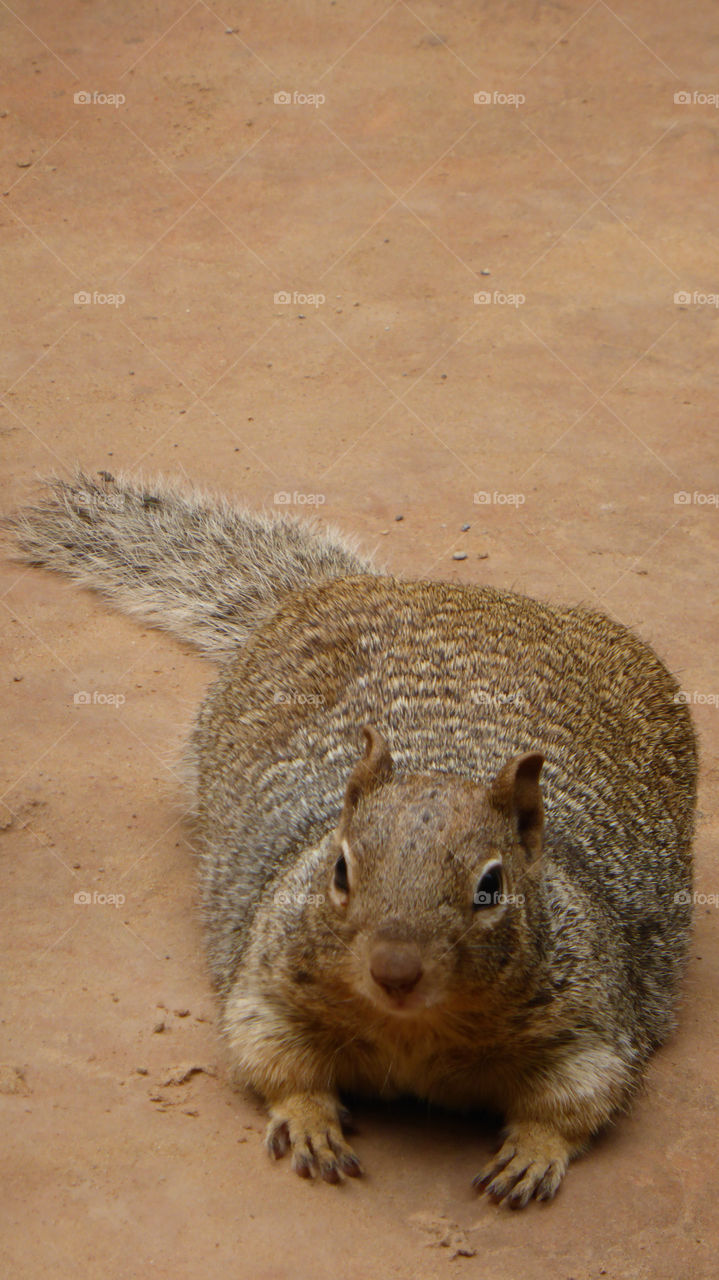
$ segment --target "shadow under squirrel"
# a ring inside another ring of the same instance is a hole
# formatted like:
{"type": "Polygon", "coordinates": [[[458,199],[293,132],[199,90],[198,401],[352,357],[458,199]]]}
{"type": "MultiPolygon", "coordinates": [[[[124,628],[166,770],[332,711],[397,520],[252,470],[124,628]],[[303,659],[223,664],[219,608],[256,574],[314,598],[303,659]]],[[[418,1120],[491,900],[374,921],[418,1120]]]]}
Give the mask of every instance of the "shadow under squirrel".
{"type": "Polygon", "coordinates": [[[286,516],[271,518],[171,485],[78,474],[71,482],[53,479],[42,501],[5,521],[25,562],[61,571],[223,664],[201,708],[189,745],[208,949],[235,1076],[264,1097],[271,1115],[265,1144],[275,1158],[291,1149],[295,1172],[337,1182],[362,1170],[343,1133],[342,1091],[386,1097],[409,1095],[452,1107],[493,1106],[506,1117],[503,1145],[474,1183],[516,1207],[555,1195],[571,1158],[633,1096],[649,1055],[671,1032],[690,926],[691,856],[697,768],[695,737],[676,682],[650,647],[602,612],[553,606],[493,588],[384,577],[337,535],[286,516]]]}

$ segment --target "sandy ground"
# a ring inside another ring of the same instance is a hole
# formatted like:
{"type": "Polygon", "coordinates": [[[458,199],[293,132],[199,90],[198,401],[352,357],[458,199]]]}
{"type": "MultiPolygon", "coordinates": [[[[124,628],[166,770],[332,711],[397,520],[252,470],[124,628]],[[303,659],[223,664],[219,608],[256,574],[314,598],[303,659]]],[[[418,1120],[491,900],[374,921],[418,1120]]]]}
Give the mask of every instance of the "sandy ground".
{"type": "Polygon", "coordinates": [[[7,735],[2,771],[3,926],[2,1273],[12,1278],[381,1277],[469,1276],[478,1280],[674,1280],[715,1276],[719,1226],[716,1204],[717,874],[713,843],[719,681],[713,657],[717,607],[716,224],[719,136],[716,5],[649,0],[621,3],[307,3],[20,3],[0,9],[4,68],[0,101],[4,321],[0,355],[4,506],[29,497],[37,474],[72,466],[177,473],[268,508],[283,494],[354,533],[394,571],[509,586],[554,599],[599,603],[656,645],[692,700],[703,753],[695,938],[679,1035],[653,1062],[645,1097],[572,1170],[555,1204],[515,1214],[474,1198],[470,1185],[495,1136],[482,1125],[413,1109],[359,1108],[356,1144],[369,1176],[340,1190],[303,1183],[264,1155],[260,1109],[230,1090],[203,954],[176,757],[212,669],[165,637],[131,623],[52,575],[6,566],[1,607],[7,735]]]}

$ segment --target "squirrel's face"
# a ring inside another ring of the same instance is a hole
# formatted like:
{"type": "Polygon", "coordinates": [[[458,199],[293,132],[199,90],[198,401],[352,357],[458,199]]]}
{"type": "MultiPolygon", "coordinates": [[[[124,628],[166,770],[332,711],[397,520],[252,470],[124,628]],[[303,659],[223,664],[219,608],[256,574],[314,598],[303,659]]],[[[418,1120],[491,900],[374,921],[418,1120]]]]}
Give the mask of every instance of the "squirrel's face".
{"type": "Polygon", "coordinates": [[[350,778],[342,817],[330,843],[325,923],[341,943],[334,976],[372,1003],[378,1012],[403,1017],[468,1008],[474,998],[481,1010],[518,952],[528,874],[541,852],[542,804],[537,780],[543,759],[535,753],[510,760],[489,790],[459,777],[440,775],[394,777],[389,749],[375,730],[367,730],[369,750],[350,778]]]}

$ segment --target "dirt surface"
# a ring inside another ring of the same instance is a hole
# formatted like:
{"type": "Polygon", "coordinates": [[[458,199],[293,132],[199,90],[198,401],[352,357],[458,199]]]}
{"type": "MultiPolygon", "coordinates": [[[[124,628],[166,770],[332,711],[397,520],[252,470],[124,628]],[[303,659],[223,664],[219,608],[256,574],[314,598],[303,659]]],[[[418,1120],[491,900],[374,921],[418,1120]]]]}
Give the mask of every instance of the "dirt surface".
{"type": "Polygon", "coordinates": [[[0,9],[4,66],[0,99],[4,323],[0,431],[7,508],[30,496],[36,474],[72,466],[177,473],[268,508],[283,494],[354,533],[394,571],[509,586],[556,600],[597,602],[656,645],[692,701],[703,753],[695,938],[679,1035],[656,1058],[638,1105],[574,1165],[555,1204],[514,1214],[475,1198],[470,1185],[495,1137],[486,1125],[409,1108],[359,1107],[355,1143],[369,1176],[340,1190],[303,1183],[263,1153],[261,1110],[230,1089],[202,947],[176,758],[212,669],[168,639],[109,612],[98,600],[45,573],[6,566],[2,599],[5,717],[10,733],[2,769],[3,932],[2,1093],[2,1274],[14,1278],[379,1277],[471,1277],[475,1280],[674,1280],[717,1275],[717,872],[713,841],[719,680],[715,668],[717,527],[716,226],[719,137],[716,4],[641,0],[631,3],[297,3],[20,3],[0,9]]]}

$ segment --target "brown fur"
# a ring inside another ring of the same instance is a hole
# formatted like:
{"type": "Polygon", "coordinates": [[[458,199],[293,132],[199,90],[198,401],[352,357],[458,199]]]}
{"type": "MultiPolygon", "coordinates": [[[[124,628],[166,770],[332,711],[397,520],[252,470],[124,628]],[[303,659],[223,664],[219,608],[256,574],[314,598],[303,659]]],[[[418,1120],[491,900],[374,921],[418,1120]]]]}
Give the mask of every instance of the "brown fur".
{"type": "Polygon", "coordinates": [[[506,591],[381,577],[341,542],[289,521],[274,521],[162,485],[138,486],[128,479],[97,485],[81,476],[12,521],[24,558],[59,569],[226,660],[200,711],[189,750],[203,860],[201,881],[209,954],[237,1078],[263,1095],[270,1109],[267,1149],[276,1157],[291,1149],[296,1172],[336,1181],[361,1171],[342,1134],[342,1091],[390,1097],[405,1093],[452,1106],[494,1105],[507,1116],[506,1143],[476,1182],[519,1206],[555,1194],[570,1159],[610,1117],[629,1103],[651,1052],[672,1030],[690,923],[691,854],[697,766],[694,733],[674,679],[650,647],[603,613],[543,604],[506,591]]]}

